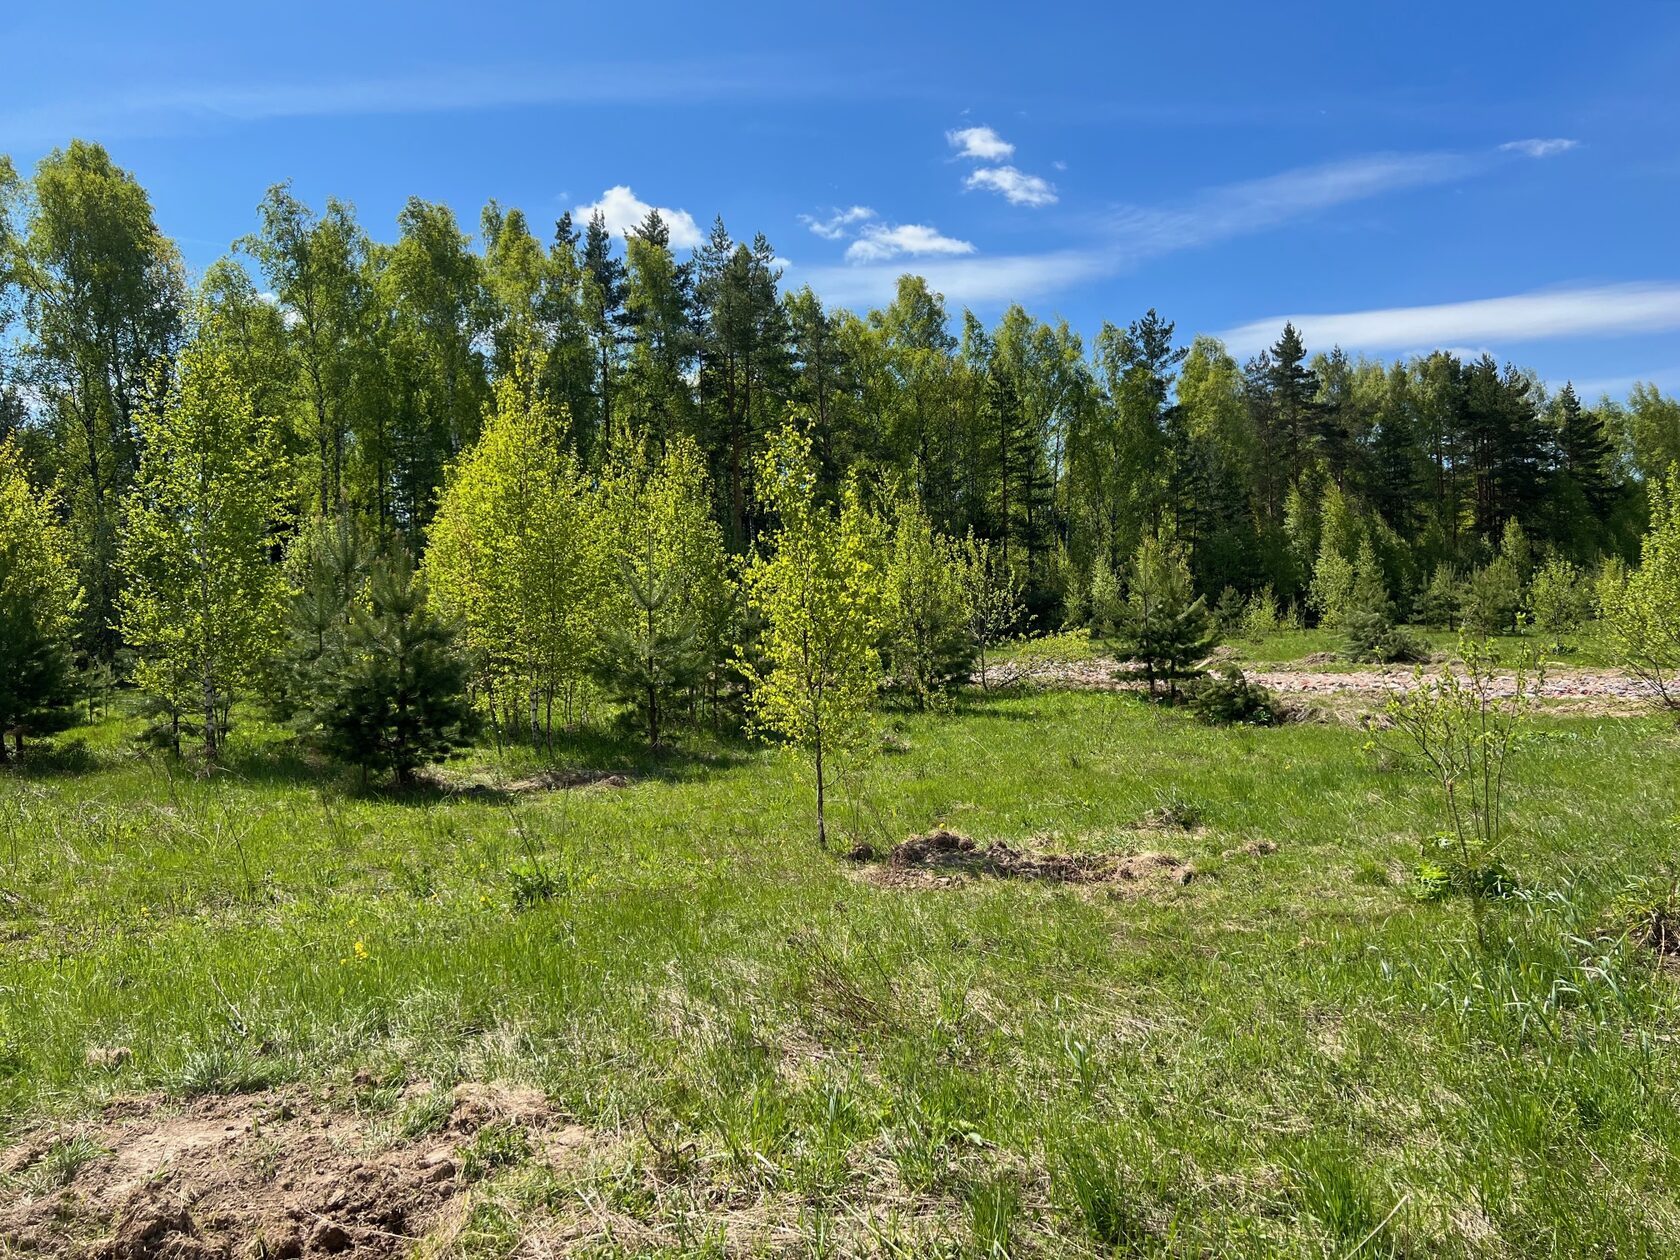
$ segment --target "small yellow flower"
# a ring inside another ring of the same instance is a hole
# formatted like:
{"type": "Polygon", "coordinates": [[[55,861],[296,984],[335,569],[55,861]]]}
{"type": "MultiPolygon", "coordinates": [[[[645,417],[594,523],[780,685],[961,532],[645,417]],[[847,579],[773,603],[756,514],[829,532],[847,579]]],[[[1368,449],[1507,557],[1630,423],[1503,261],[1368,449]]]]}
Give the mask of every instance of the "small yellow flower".
{"type": "Polygon", "coordinates": [[[363,941],[359,939],[353,944],[353,954],[356,960],[360,962],[366,962],[369,958],[369,953],[363,941]]]}

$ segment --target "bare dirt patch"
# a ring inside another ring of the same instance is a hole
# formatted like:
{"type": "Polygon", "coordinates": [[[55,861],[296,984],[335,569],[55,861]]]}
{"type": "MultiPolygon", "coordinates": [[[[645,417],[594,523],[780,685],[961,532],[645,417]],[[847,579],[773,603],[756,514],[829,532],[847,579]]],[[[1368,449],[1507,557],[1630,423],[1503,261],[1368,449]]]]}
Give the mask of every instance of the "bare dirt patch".
{"type": "Polygon", "coordinates": [[[462,1156],[479,1130],[492,1123],[524,1128],[532,1150],[545,1158],[588,1139],[587,1131],[560,1122],[540,1092],[467,1084],[455,1090],[440,1129],[383,1148],[359,1117],[332,1109],[300,1089],[202,1098],[177,1106],[156,1095],[122,1100],[107,1107],[99,1119],[72,1130],[40,1129],[0,1157],[0,1236],[14,1253],[107,1260],[285,1260],[332,1256],[378,1257],[408,1254],[463,1188],[462,1156]],[[53,1151],[80,1139],[94,1154],[66,1173],[54,1171],[53,1151]]]}
{"type": "Polygon", "coordinates": [[[1098,884],[1114,886],[1154,884],[1187,884],[1195,877],[1194,867],[1181,858],[1165,853],[1145,853],[1129,856],[1025,851],[998,840],[982,847],[968,837],[942,828],[901,842],[888,852],[884,862],[864,872],[864,879],[888,887],[949,887],[981,876],[1072,884],[1098,884]]]}
{"type": "MultiPolygon", "coordinates": [[[[1368,710],[1392,694],[1409,691],[1415,684],[1415,666],[1401,665],[1328,669],[1342,660],[1336,653],[1320,652],[1283,665],[1255,665],[1244,670],[1249,681],[1278,693],[1292,709],[1302,709],[1301,718],[1312,717],[1311,709],[1333,721],[1337,710],[1346,707],[1368,710]]],[[[1559,666],[1549,668],[1542,683],[1529,682],[1530,693],[1547,708],[1609,715],[1642,712],[1654,695],[1649,685],[1617,670],[1559,666]]],[[[1043,660],[1005,668],[987,678],[995,685],[1026,683],[1042,687],[1084,690],[1135,690],[1144,686],[1140,675],[1130,666],[1106,657],[1077,661],[1043,660]]],[[[1515,675],[1505,674],[1495,679],[1492,690],[1494,696],[1510,696],[1516,691],[1515,675]]],[[[1451,661],[1432,661],[1426,675],[1457,668],[1451,661]]]]}

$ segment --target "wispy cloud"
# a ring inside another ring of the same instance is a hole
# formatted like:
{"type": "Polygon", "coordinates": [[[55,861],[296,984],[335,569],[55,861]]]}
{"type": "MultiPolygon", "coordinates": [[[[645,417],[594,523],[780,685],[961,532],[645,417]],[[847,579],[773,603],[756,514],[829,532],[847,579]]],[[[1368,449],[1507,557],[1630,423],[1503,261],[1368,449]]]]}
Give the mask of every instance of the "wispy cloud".
{"type": "Polygon", "coordinates": [[[1510,141],[1497,146],[1500,151],[1517,153],[1533,158],[1544,158],[1563,153],[1578,147],[1580,141],[1570,138],[1555,137],[1557,138],[1533,138],[1510,141]]]}
{"type": "Polygon", "coordinates": [[[932,288],[954,303],[984,305],[1046,298],[1094,277],[1094,260],[1088,252],[1077,249],[1036,254],[932,259],[909,266],[892,262],[869,265],[827,266],[800,269],[793,282],[810,284],[827,302],[864,308],[890,300],[899,277],[909,271],[924,277],[932,288]]]}
{"type": "Polygon", "coordinates": [[[628,185],[617,185],[606,190],[596,202],[577,206],[573,212],[575,221],[586,222],[596,211],[600,212],[610,232],[623,238],[642,223],[650,211],[657,208],[669,231],[670,243],[673,248],[694,248],[702,243],[703,235],[693,216],[685,210],[653,206],[637,197],[628,185]]]}
{"type": "Polygon", "coordinates": [[[572,66],[459,68],[364,78],[219,82],[162,86],[141,82],[0,111],[0,148],[61,144],[74,135],[97,135],[103,138],[175,134],[201,128],[282,119],[436,113],[564,104],[690,104],[705,100],[840,95],[856,90],[856,85],[811,74],[783,75],[726,64],[629,62],[572,66]]]}
{"type": "Polygon", "coordinates": [[[958,151],[958,156],[986,161],[996,161],[1009,158],[1014,154],[1015,146],[1005,140],[992,128],[985,126],[974,126],[945,132],[949,144],[958,151]]]}
{"type": "Polygon", "coordinates": [[[1654,282],[1553,290],[1443,304],[1338,313],[1281,314],[1246,323],[1218,334],[1235,355],[1250,355],[1274,341],[1285,322],[1293,322],[1310,345],[1372,351],[1448,346],[1469,343],[1501,346],[1571,336],[1605,336],[1680,330],[1680,283],[1654,282]]]}
{"type": "MultiPolygon", "coordinates": [[[[1090,224],[1084,238],[1044,253],[973,257],[915,267],[953,301],[978,303],[1042,297],[1124,273],[1154,259],[1271,231],[1352,205],[1409,190],[1437,186],[1481,175],[1498,165],[1491,149],[1478,154],[1455,152],[1379,153],[1289,170],[1261,178],[1209,188],[1177,202],[1119,208],[1090,224]]],[[[830,301],[867,304],[889,299],[903,266],[884,257],[848,254],[852,267],[815,268],[801,273],[830,301]]],[[[1266,325],[1265,345],[1274,339],[1284,317],[1266,325]]],[[[1422,343],[1414,339],[1396,343],[1408,347],[1422,343]]],[[[1443,335],[1430,328],[1424,339],[1443,335]]]]}
{"type": "Polygon", "coordinates": [[[1210,189],[1179,206],[1124,208],[1110,219],[1109,227],[1118,250],[1135,260],[1253,234],[1342,205],[1405,189],[1444,183],[1476,172],[1477,164],[1465,155],[1449,152],[1385,153],[1290,170],[1271,176],[1210,189]]]}
{"type": "Polygon", "coordinates": [[[849,230],[852,226],[875,218],[877,213],[872,209],[858,204],[845,209],[832,209],[828,216],[820,219],[813,215],[803,214],[799,216],[801,222],[805,223],[811,232],[824,239],[837,240],[845,238],[851,234],[849,230]]]}
{"type": "Polygon", "coordinates": [[[1054,186],[1041,177],[1024,173],[1012,166],[1007,165],[998,167],[983,167],[972,172],[964,182],[967,189],[987,189],[1000,193],[1012,204],[1036,207],[1054,204],[1058,199],[1054,186]]]}
{"type": "Polygon", "coordinates": [[[963,255],[975,253],[975,247],[972,243],[943,235],[931,226],[916,224],[890,225],[871,222],[863,228],[858,238],[846,249],[845,258],[851,263],[878,263],[901,256],[916,257],[963,255]]]}

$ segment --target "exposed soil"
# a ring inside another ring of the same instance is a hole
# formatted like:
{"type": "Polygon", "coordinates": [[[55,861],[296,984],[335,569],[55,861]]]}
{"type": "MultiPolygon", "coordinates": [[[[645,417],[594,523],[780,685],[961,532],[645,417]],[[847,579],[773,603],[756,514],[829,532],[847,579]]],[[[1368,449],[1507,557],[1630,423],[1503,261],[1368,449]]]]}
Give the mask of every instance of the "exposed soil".
{"type": "Polygon", "coordinates": [[[1129,856],[1032,852],[1017,849],[1000,840],[980,847],[971,838],[941,829],[902,841],[887,854],[884,863],[866,873],[871,882],[887,886],[933,887],[954,885],[975,876],[1040,880],[1059,883],[1124,885],[1148,882],[1187,885],[1194,877],[1194,867],[1178,857],[1160,853],[1146,853],[1129,856]]]}
{"type": "Polygon", "coordinates": [[[365,1121],[317,1101],[301,1089],[201,1098],[178,1106],[157,1095],[127,1099],[109,1105],[99,1120],[73,1130],[40,1129],[0,1156],[0,1237],[10,1253],[103,1260],[283,1260],[333,1256],[376,1257],[407,1254],[462,1188],[461,1153],[481,1127],[492,1122],[524,1127],[534,1147],[547,1151],[588,1140],[586,1131],[559,1123],[540,1092],[467,1084],[456,1089],[441,1129],[381,1149],[365,1121]],[[73,1139],[85,1139],[98,1154],[57,1177],[54,1151],[73,1139]]]}
{"type": "MultiPolygon", "coordinates": [[[[1244,669],[1249,681],[1277,692],[1286,699],[1315,700],[1379,700],[1392,693],[1408,691],[1414,684],[1413,665],[1375,666],[1334,670],[1320,668],[1339,659],[1334,653],[1315,653],[1289,664],[1244,669]]],[[[1530,693],[1542,702],[1564,706],[1585,706],[1597,711],[1638,711],[1652,700],[1654,693],[1646,683],[1616,670],[1560,667],[1549,669],[1542,684],[1530,687],[1530,693]]],[[[1007,665],[987,675],[993,687],[1025,681],[1039,686],[1105,690],[1136,689],[1145,685],[1131,666],[1105,657],[1079,661],[1039,661],[1024,669],[1007,665]]],[[[1508,674],[1495,679],[1493,694],[1500,697],[1516,694],[1516,677],[1508,674]]],[[[1436,673],[1451,666],[1439,662],[1429,669],[1436,673]]]]}
{"type": "Polygon", "coordinates": [[[543,793],[596,787],[614,789],[630,787],[630,778],[622,773],[603,770],[558,769],[541,771],[511,780],[499,780],[483,774],[467,775],[434,767],[423,775],[427,781],[440,791],[463,795],[481,794],[494,797],[543,793]]]}

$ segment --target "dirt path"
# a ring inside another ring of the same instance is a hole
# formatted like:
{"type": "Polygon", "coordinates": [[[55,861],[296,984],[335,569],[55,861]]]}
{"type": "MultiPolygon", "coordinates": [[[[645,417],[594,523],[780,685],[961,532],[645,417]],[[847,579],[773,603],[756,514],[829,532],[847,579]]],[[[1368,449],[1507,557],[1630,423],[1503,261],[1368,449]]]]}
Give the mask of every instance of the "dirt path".
{"type": "MultiPolygon", "coordinates": [[[[1248,678],[1285,696],[1375,698],[1411,689],[1414,676],[1414,666],[1377,666],[1344,670],[1327,670],[1303,663],[1247,666],[1240,662],[1248,678]]],[[[1570,705],[1591,703],[1600,708],[1633,709],[1649,704],[1654,692],[1648,685],[1618,670],[1559,668],[1548,671],[1543,683],[1529,691],[1542,701],[1570,705]]],[[[1037,661],[1023,668],[1008,665],[988,671],[988,680],[993,686],[1026,681],[1042,686],[1084,689],[1121,689],[1142,685],[1133,668],[1106,657],[1084,661],[1037,661]]],[[[1515,675],[1505,674],[1495,680],[1494,694],[1507,697],[1516,691],[1515,675]]],[[[1450,666],[1437,664],[1424,667],[1430,672],[1440,672],[1450,666]]]]}

